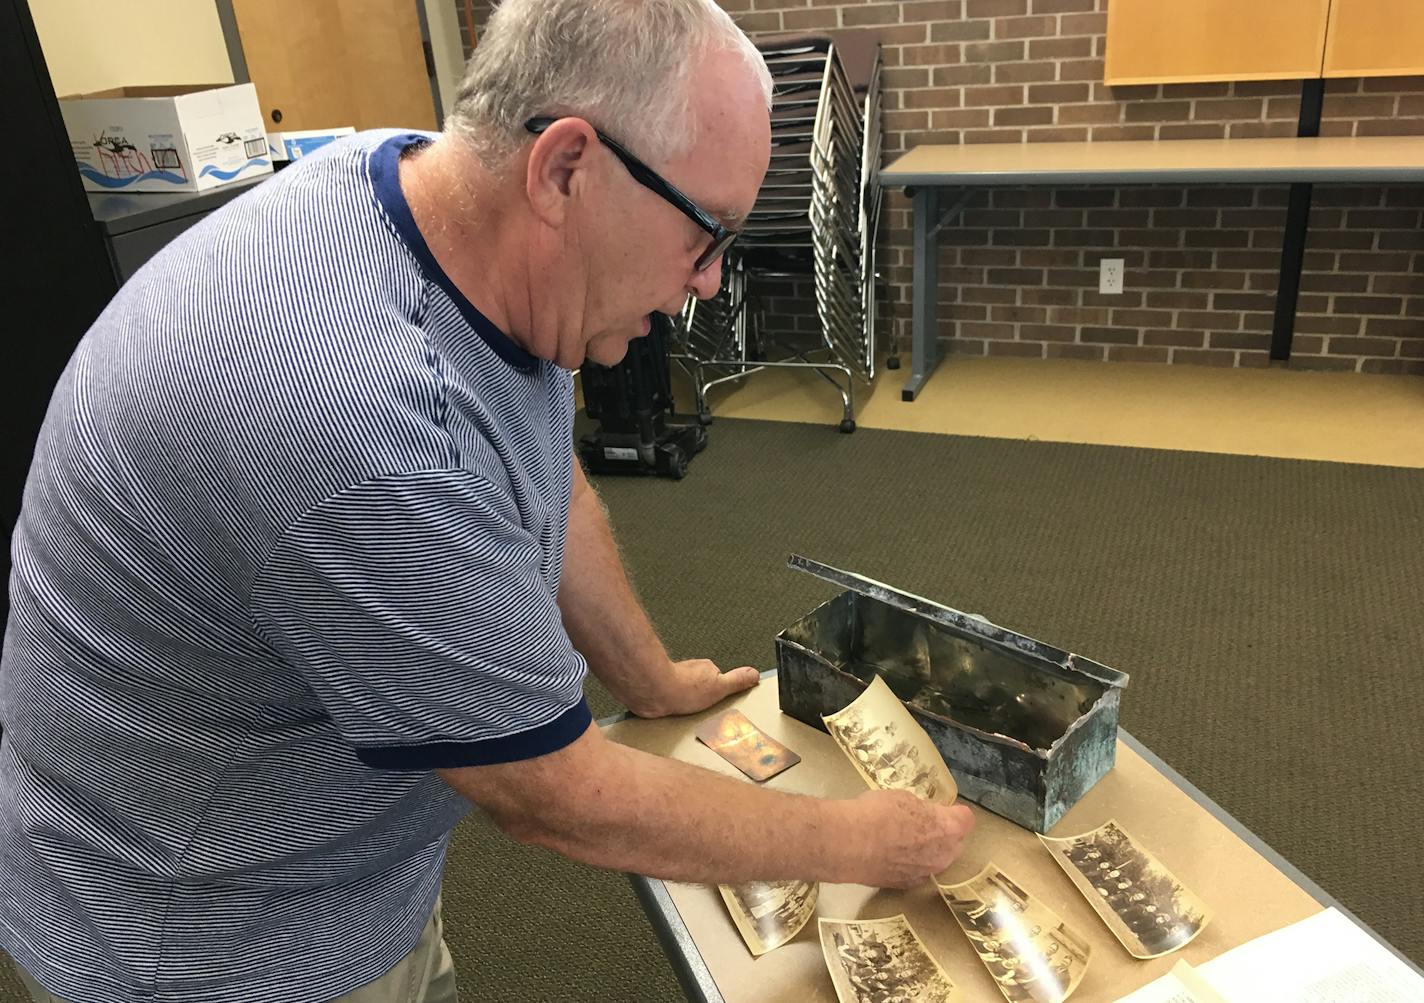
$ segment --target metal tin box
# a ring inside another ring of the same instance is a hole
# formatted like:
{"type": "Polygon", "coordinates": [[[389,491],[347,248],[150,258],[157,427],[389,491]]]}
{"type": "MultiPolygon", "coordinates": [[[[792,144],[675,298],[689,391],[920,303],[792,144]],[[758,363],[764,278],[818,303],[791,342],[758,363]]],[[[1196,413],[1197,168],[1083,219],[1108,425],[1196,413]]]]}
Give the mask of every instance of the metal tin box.
{"type": "Polygon", "coordinates": [[[821,716],[838,711],[854,700],[878,673],[932,738],[953,773],[962,796],[1033,831],[1045,832],[1114,765],[1120,696],[1128,675],[953,609],[853,574],[793,555],[789,565],[841,586],[846,590],[786,627],[776,638],[780,708],[786,714],[825,731],[821,716]]]}

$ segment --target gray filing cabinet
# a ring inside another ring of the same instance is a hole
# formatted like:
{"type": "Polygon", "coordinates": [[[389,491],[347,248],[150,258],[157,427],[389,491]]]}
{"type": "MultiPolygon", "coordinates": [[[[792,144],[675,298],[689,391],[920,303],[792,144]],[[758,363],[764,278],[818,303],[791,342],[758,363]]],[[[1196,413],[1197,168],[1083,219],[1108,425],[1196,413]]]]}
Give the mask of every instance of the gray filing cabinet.
{"type": "Polygon", "coordinates": [[[88,193],[91,211],[101,230],[117,283],[122,284],[144,263],[171,240],[214,210],[270,177],[270,174],[234,182],[201,192],[163,193],[88,193]]]}

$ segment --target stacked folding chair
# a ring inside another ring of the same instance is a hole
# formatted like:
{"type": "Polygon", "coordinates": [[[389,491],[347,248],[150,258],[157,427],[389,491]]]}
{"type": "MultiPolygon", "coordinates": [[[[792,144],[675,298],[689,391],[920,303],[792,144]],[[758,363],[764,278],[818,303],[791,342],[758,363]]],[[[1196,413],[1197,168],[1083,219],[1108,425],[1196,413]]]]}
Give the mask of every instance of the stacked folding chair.
{"type": "Polygon", "coordinates": [[[876,367],[876,292],[874,244],[880,205],[878,178],[881,144],[879,46],[867,32],[763,40],[758,43],[773,77],[772,158],[766,178],[743,232],[725,264],[723,287],[715,299],[689,302],[680,320],[681,350],[675,357],[694,379],[700,420],[711,422],[706,391],[721,383],[743,379],[766,367],[812,368],[840,391],[843,407],[842,431],[854,431],[853,398],[855,381],[872,382],[876,367]],[[761,280],[813,277],[821,338],[813,350],[793,349],[787,358],[767,359],[775,350],[752,307],[761,280]]]}

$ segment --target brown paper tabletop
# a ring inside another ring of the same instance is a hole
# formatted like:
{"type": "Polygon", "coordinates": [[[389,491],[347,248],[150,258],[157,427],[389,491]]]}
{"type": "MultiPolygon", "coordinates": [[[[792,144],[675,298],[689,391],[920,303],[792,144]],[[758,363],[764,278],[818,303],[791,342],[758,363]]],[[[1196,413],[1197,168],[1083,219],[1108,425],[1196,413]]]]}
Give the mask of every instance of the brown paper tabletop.
{"type": "MultiPolygon", "coordinates": [[[[1114,818],[1216,913],[1209,924],[1187,947],[1154,961],[1136,961],[1118,942],[1033,833],[974,805],[978,824],[962,856],[946,875],[952,881],[967,880],[991,860],[1089,940],[1093,953],[1084,979],[1070,1000],[1076,1003],[1108,1003],[1168,972],[1179,958],[1197,965],[1247,941],[1318,912],[1329,897],[1227,817],[1218,817],[1194,789],[1163,773],[1159,760],[1124,733],[1118,745],[1116,765],[1049,833],[1059,837],[1080,834],[1114,818]],[[1281,863],[1279,867],[1244,840],[1250,839],[1281,863]]],[[[715,887],[633,879],[649,912],[673,910],[685,929],[658,929],[690,998],[735,1003],[835,1003],[835,993],[822,956],[815,916],[792,942],[754,959],[739,935],[715,887]]],[[[735,776],[740,773],[693,737],[698,723],[731,707],[740,708],[755,724],[802,756],[802,762],[765,783],[773,789],[833,798],[854,796],[867,788],[829,736],[779,712],[775,674],[768,673],[758,687],[697,716],[657,720],[626,719],[605,725],[607,736],[629,746],[735,776]]],[[[991,1001],[1003,998],[929,880],[909,892],[878,890],[856,885],[822,884],[816,917],[871,919],[904,914],[968,1001],[991,1001]]]]}

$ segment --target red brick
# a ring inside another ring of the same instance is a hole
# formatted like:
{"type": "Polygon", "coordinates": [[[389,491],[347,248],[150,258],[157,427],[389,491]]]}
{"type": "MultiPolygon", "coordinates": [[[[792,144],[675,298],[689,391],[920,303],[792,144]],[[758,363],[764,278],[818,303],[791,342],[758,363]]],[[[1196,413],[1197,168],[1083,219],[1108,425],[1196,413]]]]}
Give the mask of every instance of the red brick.
{"type": "Polygon", "coordinates": [[[1171,361],[1174,363],[1222,367],[1233,367],[1235,363],[1235,355],[1233,351],[1211,350],[1199,350],[1179,348],[1173,348],[1171,361]]]}
{"type": "Polygon", "coordinates": [[[1076,301],[1076,290],[1048,287],[1043,288],[1020,288],[1020,301],[1026,304],[1040,304],[1048,306],[1054,306],[1073,305],[1076,301]]]}
{"type": "Polygon", "coordinates": [[[965,88],[965,106],[970,107],[999,106],[1018,106],[1023,104],[1024,90],[1022,86],[982,86],[965,88]]]}
{"type": "Polygon", "coordinates": [[[1225,120],[1258,119],[1262,117],[1263,106],[1259,99],[1234,98],[1221,100],[1198,100],[1193,104],[1192,118],[1199,120],[1209,120],[1216,121],[1225,120]]]}
{"type": "Polygon", "coordinates": [[[1046,353],[1048,358],[1065,358],[1083,360],[1102,361],[1105,356],[1105,349],[1101,346],[1077,344],[1048,344],[1046,353]]]}
{"type": "Polygon", "coordinates": [[[873,4],[862,2],[840,8],[844,25],[848,27],[891,24],[899,22],[901,14],[899,3],[873,4]]]}
{"type": "Polygon", "coordinates": [[[1370,317],[1364,321],[1364,332],[1366,336],[1400,338],[1424,338],[1424,321],[1412,318],[1370,317]]]}
{"type": "Polygon", "coordinates": [[[1313,371],[1357,371],[1358,363],[1354,360],[1345,358],[1321,356],[1297,356],[1293,354],[1288,364],[1288,368],[1313,371]]]}
{"type": "Polygon", "coordinates": [[[993,122],[994,126],[1013,126],[1044,125],[1053,123],[1054,114],[1052,108],[1031,106],[1027,107],[1001,107],[994,110],[993,122]]]}
{"type": "Polygon", "coordinates": [[[1012,143],[1016,144],[1024,142],[1021,130],[1004,128],[996,129],[969,131],[964,134],[963,139],[966,144],[1012,143]]]}
{"type": "Polygon", "coordinates": [[[991,340],[1013,340],[1017,334],[1015,325],[1004,323],[969,322],[960,325],[961,332],[967,337],[991,340]]]}
{"type": "Polygon", "coordinates": [[[1126,104],[1125,122],[1182,122],[1190,116],[1191,103],[1186,101],[1152,101],[1126,104]]]}
{"type": "Polygon", "coordinates": [[[1200,348],[1204,346],[1205,338],[1205,332],[1185,329],[1156,329],[1143,331],[1143,344],[1149,346],[1200,348]]]}
{"type": "Polygon", "coordinates": [[[1051,62],[1005,62],[996,64],[993,68],[993,78],[995,83],[1007,84],[1012,83],[1039,83],[1055,80],[1056,68],[1051,62]]]}
{"type": "Polygon", "coordinates": [[[1189,327],[1200,327],[1205,329],[1228,330],[1235,330],[1240,328],[1240,315],[1236,313],[1217,311],[1200,311],[1184,310],[1179,314],[1178,322],[1189,327]]]}
{"type": "Polygon", "coordinates": [[[1330,337],[1326,351],[1330,355],[1367,355],[1392,357],[1397,353],[1398,342],[1391,339],[1344,336],[1344,337],[1330,337]]]}
{"type": "Polygon", "coordinates": [[[1003,62],[1022,61],[1025,57],[1025,43],[1021,41],[997,41],[993,42],[972,42],[963,44],[963,60],[967,63],[988,63],[995,64],[1003,62]]]}
{"type": "MultiPolygon", "coordinates": [[[[1327,293],[1333,292],[1344,293],[1365,293],[1369,290],[1370,277],[1366,275],[1344,274],[1310,273],[1302,277],[1302,288],[1308,292],[1327,293]]],[[[1373,292],[1382,293],[1392,290],[1376,288],[1373,292]]],[[[1389,276],[1378,276],[1379,279],[1389,279],[1389,276]]]]}
{"type": "Polygon", "coordinates": [[[922,44],[903,47],[902,66],[922,66],[941,67],[947,64],[958,64],[961,59],[961,47],[956,44],[922,44]]]}
{"type": "Polygon", "coordinates": [[[1067,84],[1056,83],[1033,85],[1028,88],[1028,102],[1033,103],[1060,104],[1086,102],[1090,93],[1089,85],[1081,83],[1073,83],[1067,84]]]}
{"type": "Polygon", "coordinates": [[[1191,123],[1187,124],[1164,124],[1159,127],[1158,138],[1164,140],[1205,139],[1222,139],[1226,137],[1226,125],[1219,123],[1191,123]]]}
{"type": "Polygon", "coordinates": [[[1400,314],[1402,305],[1399,299],[1375,296],[1335,296],[1333,306],[1333,314],[1369,314],[1385,316],[1396,316],[1400,314]]]}
{"type": "Polygon", "coordinates": [[[1139,345],[1141,332],[1135,328],[1128,328],[1085,326],[1080,329],[1079,336],[1080,341],[1085,342],[1127,345],[1139,345]]]}
{"type": "Polygon", "coordinates": [[[1209,294],[1202,292],[1171,289],[1147,292],[1146,304],[1149,308],[1160,309],[1205,310],[1209,304],[1209,294]]]}
{"type": "Polygon", "coordinates": [[[1148,363],[1167,363],[1171,357],[1168,348],[1133,346],[1111,346],[1108,351],[1108,361],[1114,361],[1148,363]]]}
{"type": "Polygon", "coordinates": [[[900,92],[901,107],[907,109],[936,109],[959,108],[962,92],[956,88],[931,88],[929,89],[905,90],[900,92]]]}
{"type": "Polygon", "coordinates": [[[835,28],[840,24],[837,10],[828,8],[812,8],[801,10],[789,10],[782,13],[783,28],[787,31],[798,31],[835,28]]]}
{"type": "Polygon", "coordinates": [[[1040,38],[1055,34],[1057,30],[1057,19],[1052,16],[1032,16],[999,19],[995,23],[994,32],[995,38],[1010,39],[1040,38]]]}
{"type": "Polygon", "coordinates": [[[992,356],[1000,356],[1038,358],[1043,358],[1045,354],[1045,345],[1041,343],[1014,341],[997,341],[988,343],[988,354],[992,356]]]}
{"type": "Polygon", "coordinates": [[[1060,34],[1064,36],[1079,35],[1106,35],[1106,13],[1086,13],[1084,14],[1065,14],[1060,19],[1060,34]]]}
{"type": "MultiPolygon", "coordinates": [[[[1012,323],[1020,326],[1045,323],[1047,314],[1046,308],[1040,307],[1016,305],[1000,305],[990,307],[990,321],[1012,323]]],[[[1019,336],[1024,337],[1021,330],[1019,336]]]]}
{"type": "Polygon", "coordinates": [[[930,83],[930,69],[926,67],[911,67],[882,70],[882,83],[886,91],[891,93],[914,88],[927,87],[930,83]]]}
{"type": "Polygon", "coordinates": [[[1347,96],[1327,96],[1322,107],[1322,114],[1329,117],[1354,119],[1390,117],[1396,114],[1396,98],[1392,95],[1373,95],[1347,96]]]}
{"type": "Polygon", "coordinates": [[[1262,310],[1270,310],[1274,308],[1275,296],[1267,293],[1216,292],[1213,296],[1212,308],[1219,310],[1239,310],[1243,311],[1262,310]]]}
{"type": "Polygon", "coordinates": [[[1262,351],[1269,349],[1271,344],[1271,334],[1236,332],[1213,332],[1209,334],[1209,347],[1213,349],[1240,349],[1262,351]]]}
{"type": "Polygon", "coordinates": [[[1297,132],[1297,126],[1295,122],[1277,121],[1275,122],[1233,122],[1228,125],[1228,138],[1283,138],[1294,137],[1297,132]]]}
{"type": "Polygon", "coordinates": [[[1120,121],[1121,110],[1118,106],[1097,104],[1069,104],[1059,106],[1057,121],[1061,124],[1098,123],[1112,123],[1120,121]]]}
{"type": "Polygon", "coordinates": [[[1364,358],[1361,362],[1359,371],[1365,373],[1403,375],[1419,375],[1424,374],[1424,361],[1414,361],[1395,359],[1364,358]]]}
{"type": "Polygon", "coordinates": [[[1091,135],[1091,140],[1108,142],[1123,141],[1149,140],[1155,138],[1155,127],[1150,125],[1134,125],[1128,126],[1114,125],[1094,126],[1091,135]]]}
{"type": "Polygon", "coordinates": [[[1076,330],[1073,326],[1041,324],[1022,324],[1020,330],[1021,337],[1025,339],[1049,342],[1064,343],[1073,342],[1076,337],[1076,330]]]}
{"type": "Polygon", "coordinates": [[[1087,142],[1089,133],[1087,127],[1057,127],[1053,128],[1030,128],[1025,131],[1025,135],[1028,142],[1087,142]]]}
{"type": "Polygon", "coordinates": [[[1107,323],[1110,315],[1108,309],[1098,308],[1060,307],[1050,309],[1050,321],[1054,323],[1077,325],[1103,325],[1107,323]]]}
{"type": "MultiPolygon", "coordinates": [[[[1424,296],[1424,274],[1404,275],[1380,275],[1373,276],[1370,291],[1376,294],[1390,294],[1408,296],[1424,296]]],[[[1340,279],[1364,279],[1366,276],[1336,276],[1340,279]]],[[[1317,281],[1312,277],[1312,287],[1317,281]]]]}
{"type": "Polygon", "coordinates": [[[1168,208],[1182,206],[1186,190],[1178,187],[1130,187],[1120,189],[1119,204],[1125,207],[1135,207],[1140,206],[1168,208]]]}
{"type": "Polygon", "coordinates": [[[1198,272],[1186,272],[1181,277],[1180,286],[1186,290],[1239,290],[1245,287],[1247,274],[1239,272],[1211,270],[1198,272]]]}
{"type": "Polygon", "coordinates": [[[1099,59],[1065,60],[1059,63],[1059,80],[1064,81],[1097,81],[1102,79],[1104,70],[1104,60],[1099,59]]]}
{"type": "Polygon", "coordinates": [[[935,130],[946,129],[957,129],[983,127],[989,125],[990,115],[990,109],[955,109],[953,110],[934,110],[931,115],[931,125],[935,130]]]}
{"type": "Polygon", "coordinates": [[[988,84],[992,77],[992,67],[985,64],[969,65],[937,66],[931,67],[932,83],[936,86],[960,86],[988,84]]]}
{"type": "Polygon", "coordinates": [[[1088,58],[1093,56],[1091,38],[1038,38],[1028,42],[1028,55],[1030,59],[1049,61],[1063,59],[1075,59],[1088,58]]]}
{"type": "Polygon", "coordinates": [[[1336,317],[1302,313],[1298,313],[1294,325],[1295,330],[1300,333],[1335,335],[1357,335],[1362,326],[1359,318],[1336,317]]]}
{"type": "Polygon", "coordinates": [[[985,20],[952,20],[930,24],[930,39],[934,42],[966,41],[987,39],[991,37],[993,22],[985,20]]]}
{"type": "Polygon", "coordinates": [[[957,20],[962,17],[962,4],[955,0],[914,0],[914,2],[906,2],[899,4],[901,11],[901,20],[906,22],[919,21],[942,21],[957,20]]]}

